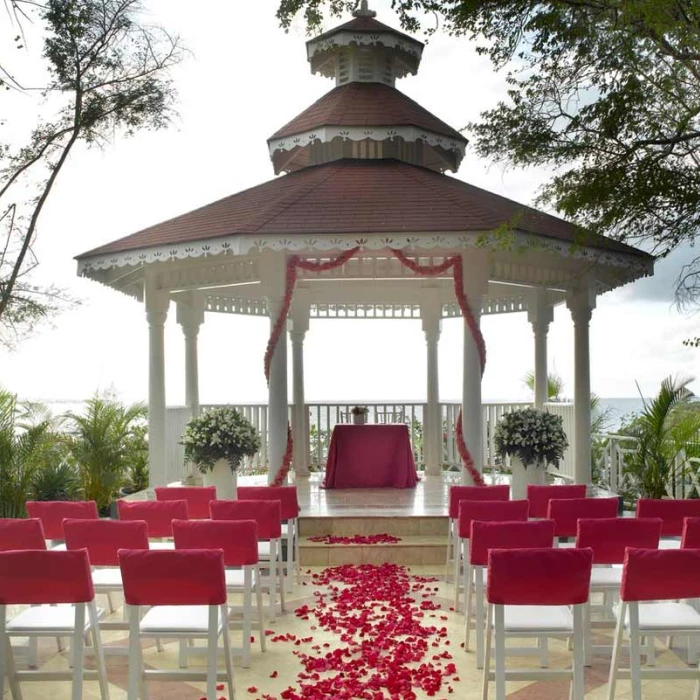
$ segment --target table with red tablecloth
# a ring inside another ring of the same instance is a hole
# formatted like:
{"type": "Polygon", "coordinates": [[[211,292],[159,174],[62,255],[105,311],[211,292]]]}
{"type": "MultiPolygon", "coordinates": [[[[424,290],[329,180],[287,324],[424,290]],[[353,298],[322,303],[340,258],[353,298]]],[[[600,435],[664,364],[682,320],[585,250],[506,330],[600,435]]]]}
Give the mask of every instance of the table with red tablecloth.
{"type": "Polygon", "coordinates": [[[338,424],[333,429],[326,468],[325,487],[338,489],[347,488],[374,488],[378,487],[405,488],[414,488],[418,480],[407,426],[403,424],[356,425],[348,424],[338,424]]]}

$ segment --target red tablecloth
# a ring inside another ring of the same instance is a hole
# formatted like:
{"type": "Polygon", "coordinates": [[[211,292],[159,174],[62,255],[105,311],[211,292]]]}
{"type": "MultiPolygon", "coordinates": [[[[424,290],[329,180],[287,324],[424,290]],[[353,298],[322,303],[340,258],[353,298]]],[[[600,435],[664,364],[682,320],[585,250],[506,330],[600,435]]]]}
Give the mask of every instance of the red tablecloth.
{"type": "Polygon", "coordinates": [[[360,425],[340,424],[335,426],[332,434],[328,457],[324,484],[326,488],[365,488],[378,487],[411,488],[415,486],[418,480],[407,425],[360,425]]]}

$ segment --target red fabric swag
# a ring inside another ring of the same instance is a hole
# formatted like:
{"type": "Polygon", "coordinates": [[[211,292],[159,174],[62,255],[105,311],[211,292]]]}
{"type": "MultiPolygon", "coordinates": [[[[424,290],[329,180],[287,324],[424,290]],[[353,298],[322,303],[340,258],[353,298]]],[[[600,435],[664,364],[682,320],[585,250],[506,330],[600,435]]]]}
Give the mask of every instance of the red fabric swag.
{"type": "Polygon", "coordinates": [[[120,550],[119,555],[126,604],[132,605],[220,605],[226,602],[226,592],[223,551],[210,549],[198,550],[120,550]]]}
{"type": "Polygon", "coordinates": [[[490,549],[488,565],[487,596],[489,603],[511,605],[569,605],[585,603],[588,599],[593,555],[591,549],[564,549],[545,548],[541,549],[490,549]]]}
{"type": "Polygon", "coordinates": [[[31,549],[46,550],[46,542],[41,522],[38,518],[31,519],[0,519],[0,551],[26,550],[31,549]]]}
{"type": "Polygon", "coordinates": [[[573,498],[571,499],[550,499],[547,518],[556,522],[555,533],[556,537],[575,537],[577,533],[577,524],[579,518],[614,518],[618,515],[618,498],[573,498]]]}
{"type": "Polygon", "coordinates": [[[583,518],[578,520],[576,547],[591,548],[594,554],[594,564],[618,564],[623,563],[626,547],[657,548],[662,524],[659,518],[609,518],[587,519],[583,518]]]}
{"type": "Polygon", "coordinates": [[[449,491],[449,505],[448,514],[450,519],[457,519],[459,512],[459,501],[477,501],[481,500],[490,501],[508,501],[510,498],[510,487],[507,485],[485,486],[462,486],[452,485],[449,491]]]}
{"type": "Polygon", "coordinates": [[[87,551],[59,551],[19,550],[0,553],[0,604],[37,604],[80,603],[92,601],[95,596],[88,558],[87,551]]]}
{"type": "Polygon", "coordinates": [[[29,518],[37,518],[41,520],[44,532],[45,538],[49,540],[64,540],[62,523],[65,518],[95,520],[99,519],[98,509],[95,501],[26,501],[26,508],[29,518]]]}
{"type": "Polygon", "coordinates": [[[102,519],[93,521],[65,519],[63,525],[67,550],[75,550],[86,549],[92,566],[119,566],[118,550],[123,549],[149,549],[147,525],[144,521],[123,521],[102,519]]]}
{"type": "Polygon", "coordinates": [[[586,497],[586,484],[566,485],[535,485],[531,484],[527,486],[527,498],[530,502],[530,517],[535,518],[546,518],[548,514],[548,507],[550,499],[581,499],[586,497]]]}
{"type": "Polygon", "coordinates": [[[472,520],[485,521],[527,521],[529,512],[529,504],[527,500],[505,501],[485,501],[460,501],[458,511],[458,537],[463,538],[469,538],[471,530],[472,520]]]}
{"type": "Polygon", "coordinates": [[[544,520],[528,522],[513,521],[509,522],[491,522],[474,520],[471,525],[470,548],[470,564],[477,566],[486,566],[488,562],[488,552],[492,549],[540,549],[553,546],[555,527],[554,521],[544,520]]]}
{"type": "Polygon", "coordinates": [[[189,518],[196,519],[207,519],[210,517],[209,512],[209,502],[216,499],[216,487],[211,486],[201,487],[158,487],[154,488],[157,501],[164,501],[183,500],[187,502],[189,518]]]}
{"type": "Polygon", "coordinates": [[[700,550],[665,550],[628,548],[625,555],[620,597],[625,601],[673,600],[700,597],[700,550]]]}
{"type": "Polygon", "coordinates": [[[224,565],[230,567],[256,564],[258,560],[258,550],[257,523],[253,520],[210,520],[190,521],[174,520],[172,524],[174,541],[177,550],[186,549],[219,549],[223,551],[224,565]]]}

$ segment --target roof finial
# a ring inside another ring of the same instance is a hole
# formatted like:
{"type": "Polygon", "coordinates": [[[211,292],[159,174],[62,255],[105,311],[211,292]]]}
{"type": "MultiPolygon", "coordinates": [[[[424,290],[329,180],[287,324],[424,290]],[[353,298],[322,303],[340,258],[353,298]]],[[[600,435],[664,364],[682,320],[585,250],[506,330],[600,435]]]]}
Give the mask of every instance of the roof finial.
{"type": "Polygon", "coordinates": [[[360,7],[353,12],[353,17],[368,17],[372,18],[376,17],[376,12],[368,9],[368,0],[361,0],[360,7]]]}

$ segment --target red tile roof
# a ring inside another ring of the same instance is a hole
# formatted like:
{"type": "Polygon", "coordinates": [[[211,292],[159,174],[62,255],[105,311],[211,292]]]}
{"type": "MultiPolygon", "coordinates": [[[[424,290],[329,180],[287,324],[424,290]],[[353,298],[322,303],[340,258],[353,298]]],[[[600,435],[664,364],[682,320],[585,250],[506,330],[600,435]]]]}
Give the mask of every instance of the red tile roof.
{"type": "MultiPolygon", "coordinates": [[[[383,233],[488,231],[515,221],[517,229],[564,241],[580,240],[580,230],[570,223],[448,176],[423,168],[392,160],[342,160],[304,169],[272,180],[82,254],[80,258],[242,234],[298,236],[383,233]]],[[[591,235],[584,243],[591,246],[650,258],[646,253],[603,237],[591,235]]]]}
{"type": "Polygon", "coordinates": [[[312,130],[324,126],[413,126],[455,139],[466,141],[464,136],[429,112],[416,102],[395,88],[379,83],[367,83],[353,82],[333,89],[276,132],[269,140],[278,139],[312,130]]]}
{"type": "Polygon", "coordinates": [[[424,44],[411,36],[397,30],[390,26],[370,17],[361,16],[355,18],[328,31],[310,39],[307,43],[325,40],[329,37],[343,31],[363,33],[391,32],[413,43],[422,45],[424,44]]]}

